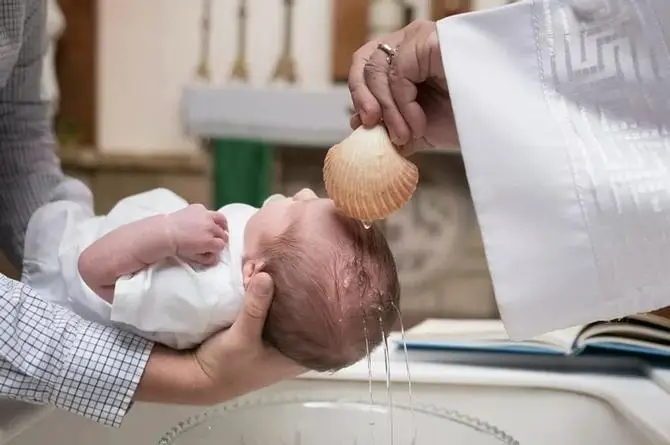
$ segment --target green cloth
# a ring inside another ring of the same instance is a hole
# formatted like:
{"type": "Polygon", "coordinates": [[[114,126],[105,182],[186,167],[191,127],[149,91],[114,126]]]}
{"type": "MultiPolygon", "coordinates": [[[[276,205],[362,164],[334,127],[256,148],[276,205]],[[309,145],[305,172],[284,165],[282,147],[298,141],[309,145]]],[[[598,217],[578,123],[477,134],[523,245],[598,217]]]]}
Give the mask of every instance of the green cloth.
{"type": "Polygon", "coordinates": [[[214,166],[213,170],[214,202],[216,208],[235,202],[248,204],[259,208],[272,191],[272,187],[274,160],[274,150],[272,146],[265,143],[246,140],[238,140],[220,139],[213,141],[213,156],[214,166]]]}

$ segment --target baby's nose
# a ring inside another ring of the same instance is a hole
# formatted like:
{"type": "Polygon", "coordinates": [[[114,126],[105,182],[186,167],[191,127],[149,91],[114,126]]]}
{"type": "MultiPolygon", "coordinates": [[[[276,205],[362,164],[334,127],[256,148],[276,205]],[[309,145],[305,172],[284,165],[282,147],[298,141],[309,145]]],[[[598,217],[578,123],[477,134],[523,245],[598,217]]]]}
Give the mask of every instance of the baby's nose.
{"type": "Polygon", "coordinates": [[[270,196],[263,202],[262,206],[264,206],[269,203],[275,201],[283,199],[287,199],[286,198],[284,195],[280,194],[274,194],[270,196]]]}
{"type": "Polygon", "coordinates": [[[318,198],[314,191],[308,188],[304,188],[298,192],[294,195],[294,199],[297,200],[303,200],[316,199],[318,198]]]}

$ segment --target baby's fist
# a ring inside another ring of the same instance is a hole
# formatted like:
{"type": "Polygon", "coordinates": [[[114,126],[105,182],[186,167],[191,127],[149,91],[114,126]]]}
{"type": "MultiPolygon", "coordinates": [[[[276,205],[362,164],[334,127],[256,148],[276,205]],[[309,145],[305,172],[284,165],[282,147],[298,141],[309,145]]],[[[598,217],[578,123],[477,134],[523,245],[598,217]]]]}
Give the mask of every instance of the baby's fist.
{"type": "Polygon", "coordinates": [[[228,232],[227,221],[224,215],[218,212],[209,210],[201,204],[192,204],[187,207],[171,214],[167,215],[170,230],[172,234],[177,256],[183,259],[205,265],[212,265],[216,263],[222,250],[226,247],[228,240],[228,232]]]}

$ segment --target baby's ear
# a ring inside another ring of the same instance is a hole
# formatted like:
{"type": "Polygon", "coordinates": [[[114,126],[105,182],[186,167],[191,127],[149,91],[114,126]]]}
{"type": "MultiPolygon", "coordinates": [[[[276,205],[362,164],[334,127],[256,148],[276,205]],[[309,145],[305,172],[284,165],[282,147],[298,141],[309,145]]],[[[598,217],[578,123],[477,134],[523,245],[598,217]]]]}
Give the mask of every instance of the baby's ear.
{"type": "Polygon", "coordinates": [[[243,265],[243,285],[246,290],[249,282],[253,276],[262,271],[264,264],[262,260],[256,259],[245,259],[243,265]]]}

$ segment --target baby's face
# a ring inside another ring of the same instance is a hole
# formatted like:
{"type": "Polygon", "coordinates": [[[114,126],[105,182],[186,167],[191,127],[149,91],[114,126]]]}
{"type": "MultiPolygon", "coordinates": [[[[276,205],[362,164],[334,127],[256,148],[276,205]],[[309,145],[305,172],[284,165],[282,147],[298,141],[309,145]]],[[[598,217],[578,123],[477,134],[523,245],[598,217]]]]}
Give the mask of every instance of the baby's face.
{"type": "Polygon", "coordinates": [[[277,197],[267,201],[264,205],[249,221],[245,231],[245,245],[252,247],[256,239],[260,237],[272,238],[282,233],[293,223],[300,219],[308,206],[312,208],[314,203],[328,200],[319,200],[318,196],[310,189],[304,189],[290,197],[277,197]]]}
{"type": "Polygon", "coordinates": [[[333,202],[329,199],[319,198],[311,189],[304,189],[290,197],[279,197],[268,202],[257,212],[253,215],[247,224],[244,235],[245,281],[255,272],[248,263],[254,264],[252,260],[260,258],[262,241],[276,238],[286,231],[293,224],[300,224],[300,230],[305,236],[305,240],[316,249],[327,247],[328,235],[338,228],[338,216],[333,202]]]}

